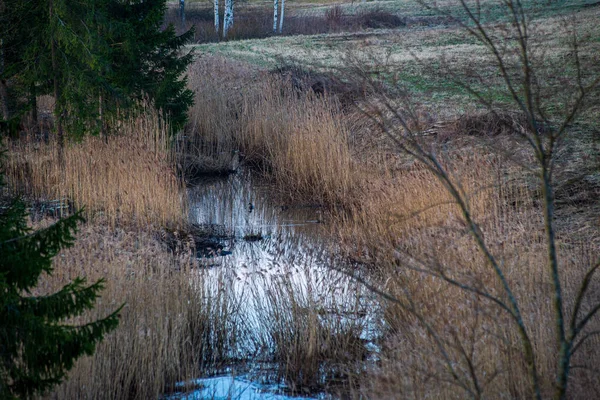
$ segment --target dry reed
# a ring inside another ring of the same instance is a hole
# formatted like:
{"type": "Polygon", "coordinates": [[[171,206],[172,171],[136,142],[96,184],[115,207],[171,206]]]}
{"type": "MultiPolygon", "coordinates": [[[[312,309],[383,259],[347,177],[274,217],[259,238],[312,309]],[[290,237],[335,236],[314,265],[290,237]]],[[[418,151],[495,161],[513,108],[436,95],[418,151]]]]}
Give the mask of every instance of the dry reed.
{"type": "Polygon", "coordinates": [[[325,97],[318,97],[312,92],[296,93],[286,80],[274,79],[264,83],[259,99],[246,99],[242,115],[242,123],[244,134],[240,139],[242,148],[250,157],[261,161],[264,169],[269,172],[276,182],[276,186],[292,199],[309,199],[328,204],[344,203],[351,198],[354,187],[354,166],[351,159],[347,132],[336,109],[335,102],[325,97]]]}
{"type": "MultiPolygon", "coordinates": [[[[175,260],[147,235],[87,226],[76,246],[57,261],[59,273],[45,283],[52,289],[81,274],[92,280],[105,276],[109,283],[102,302],[93,315],[102,315],[126,301],[121,328],[100,345],[94,357],[83,360],[53,396],[58,398],[155,397],[172,388],[173,383],[199,374],[236,355],[239,334],[272,349],[272,359],[280,363],[277,374],[298,392],[303,387],[322,389],[326,379],[363,372],[356,395],[379,398],[464,398],[467,391],[479,390],[487,397],[529,397],[529,384],[519,340],[509,319],[492,305],[433,276],[443,274],[502,296],[499,284],[467,230],[458,207],[437,178],[417,163],[409,167],[378,165],[388,158],[379,154],[368,172],[356,159],[361,149],[352,148],[335,100],[296,90],[287,81],[221,60],[209,59],[193,66],[191,83],[198,93],[185,136],[180,138],[184,155],[217,159],[238,149],[276,183],[276,190],[297,201],[316,200],[330,205],[341,203],[351,210],[336,221],[342,249],[349,257],[372,267],[382,290],[415,306],[413,312],[384,301],[380,363],[364,371],[358,366],[364,353],[358,326],[344,324],[341,313],[326,321],[311,292],[297,292],[285,280],[271,287],[266,296],[260,297],[263,313],[257,317],[258,330],[248,330],[236,315],[238,297],[212,297],[213,289],[191,284],[190,260],[175,260]]],[[[179,184],[173,175],[163,140],[147,142],[138,129],[127,136],[111,138],[108,143],[93,137],[65,150],[66,172],[57,167],[55,147],[35,142],[11,143],[8,174],[11,183],[28,183],[30,195],[71,198],[95,212],[102,209],[113,222],[125,214],[134,219],[172,221],[182,216],[179,184]]],[[[550,282],[544,262],[545,246],[537,192],[526,185],[530,177],[507,167],[502,157],[469,147],[446,153],[442,161],[465,196],[488,247],[498,256],[519,302],[534,346],[544,395],[551,393],[556,360],[550,282]]],[[[577,283],[598,250],[565,230],[559,232],[565,305],[572,307],[577,283]]],[[[590,367],[599,363],[597,335],[581,347],[573,362],[584,366],[573,371],[571,397],[598,397],[599,380],[590,367]]],[[[597,300],[598,282],[590,291],[597,300]]]]}
{"type": "Polygon", "coordinates": [[[228,158],[235,149],[243,153],[246,163],[258,166],[266,175],[275,181],[277,190],[282,194],[296,201],[314,201],[328,204],[345,203],[352,199],[355,188],[355,167],[352,161],[347,131],[335,100],[325,95],[320,97],[311,91],[301,93],[293,87],[291,81],[251,70],[233,62],[220,59],[201,60],[192,68],[191,85],[198,88],[195,106],[191,113],[191,122],[185,134],[196,159],[208,158],[217,159],[222,155],[228,158]]]}
{"type": "Polygon", "coordinates": [[[77,323],[104,316],[125,303],[118,328],[98,345],[93,356],[82,358],[68,375],[68,379],[45,397],[63,399],[69,398],[86,399],[122,398],[137,399],[157,398],[171,391],[186,389],[175,384],[203,375],[219,367],[232,352],[236,335],[231,295],[226,284],[219,284],[220,280],[208,281],[195,269],[197,262],[188,255],[174,257],[159,240],[150,233],[137,230],[126,230],[88,223],[82,227],[74,247],[64,251],[54,261],[54,275],[44,277],[37,289],[37,293],[53,292],[77,276],[84,276],[90,283],[104,277],[106,285],[94,309],[72,323],[77,323]]]}
{"type": "Polygon", "coordinates": [[[124,121],[117,134],[106,138],[96,137],[86,137],[79,143],[68,143],[64,149],[64,161],[60,161],[58,144],[52,137],[48,144],[33,135],[26,135],[20,140],[15,140],[8,143],[6,170],[7,179],[13,191],[38,199],[72,201],[76,208],[85,207],[88,218],[101,213],[107,216],[113,225],[119,220],[148,224],[179,225],[185,218],[185,201],[180,180],[175,175],[169,148],[168,127],[160,121],[158,113],[148,110],[143,115],[124,121]]]}
{"type": "MultiPolygon", "coordinates": [[[[461,398],[480,389],[483,396],[521,398],[530,396],[530,385],[518,335],[511,320],[493,304],[447,283],[439,274],[485,290],[501,299],[505,296],[498,281],[482,253],[468,232],[460,211],[443,185],[430,173],[417,165],[388,175],[385,182],[371,183],[370,197],[364,199],[362,208],[346,221],[339,235],[350,239],[345,245],[351,257],[375,266],[384,291],[414,306],[412,313],[393,303],[386,304],[383,329],[386,333],[381,354],[383,363],[370,371],[363,382],[362,393],[377,398],[424,398],[461,398]],[[453,365],[455,377],[450,371],[448,365],[453,365]]],[[[488,246],[502,262],[505,274],[519,302],[534,347],[544,396],[552,393],[556,362],[554,316],[551,301],[551,286],[545,262],[544,228],[536,198],[538,194],[524,183],[527,177],[502,161],[502,157],[482,154],[481,149],[456,151],[444,161],[469,201],[470,209],[488,246]]],[[[580,282],[596,251],[591,244],[563,232],[559,239],[565,303],[572,307],[576,294],[576,282],[580,282]]],[[[587,391],[600,386],[590,367],[600,361],[598,351],[592,350],[599,340],[592,338],[576,357],[583,367],[573,377],[571,392],[575,396],[588,397],[587,391]]]]}
{"type": "Polygon", "coordinates": [[[293,394],[320,392],[324,391],[346,393],[355,384],[367,353],[363,334],[367,329],[364,311],[369,305],[363,297],[364,289],[360,285],[337,273],[306,267],[303,271],[275,276],[258,278],[255,282],[256,287],[253,291],[254,308],[257,312],[254,319],[258,340],[269,356],[263,358],[276,364],[277,380],[282,379],[293,394]]]}

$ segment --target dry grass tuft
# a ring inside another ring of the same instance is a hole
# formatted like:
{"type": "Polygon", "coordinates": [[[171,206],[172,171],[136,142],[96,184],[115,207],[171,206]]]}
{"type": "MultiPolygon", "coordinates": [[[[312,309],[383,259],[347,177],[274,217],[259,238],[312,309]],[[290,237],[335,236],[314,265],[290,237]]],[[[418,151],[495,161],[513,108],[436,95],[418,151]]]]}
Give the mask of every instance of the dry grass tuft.
{"type": "Polygon", "coordinates": [[[94,309],[75,323],[104,316],[125,302],[118,329],[99,344],[93,356],[79,360],[66,381],[47,397],[54,398],[78,398],[82,399],[115,398],[145,399],[158,397],[170,388],[175,382],[198,375],[200,353],[196,343],[188,339],[195,335],[194,328],[202,322],[202,301],[190,283],[189,263],[175,261],[161,244],[145,232],[109,228],[105,226],[88,224],[82,227],[74,247],[63,252],[54,261],[55,273],[51,276],[46,276],[37,290],[41,292],[54,291],[77,276],[84,276],[90,283],[104,277],[106,285],[94,309]],[[184,269],[174,274],[175,267],[184,269]]]}
{"type": "MultiPolygon", "coordinates": [[[[412,305],[423,320],[394,303],[386,303],[384,315],[384,340],[381,354],[382,364],[368,373],[362,384],[363,393],[378,398],[410,397],[463,398],[469,390],[490,397],[504,392],[515,398],[529,397],[531,393],[521,346],[513,322],[494,305],[433,276],[441,274],[485,290],[501,299],[505,298],[497,278],[468,231],[460,212],[443,186],[430,172],[416,166],[392,173],[383,181],[371,183],[370,197],[364,199],[362,209],[346,221],[346,231],[341,233],[352,258],[375,267],[383,290],[412,305]],[[454,368],[458,379],[450,374],[446,358],[454,368]]],[[[522,184],[523,174],[503,163],[501,157],[482,154],[480,148],[454,152],[442,160],[469,201],[470,209],[489,248],[501,262],[506,276],[519,302],[535,350],[544,396],[552,393],[556,362],[554,316],[550,300],[552,293],[549,273],[545,261],[544,228],[535,191],[522,184]]],[[[565,302],[571,307],[575,300],[576,286],[595,259],[593,246],[565,232],[560,238],[563,289],[565,302]]],[[[600,383],[590,369],[583,368],[573,375],[571,393],[583,394],[600,383]]],[[[600,361],[598,351],[581,351],[576,362],[591,366],[600,361]]],[[[598,337],[587,342],[588,350],[598,345],[598,337]]],[[[596,295],[586,299],[591,306],[596,295]]],[[[597,324],[589,330],[599,329],[597,324]]]]}
{"type": "Polygon", "coordinates": [[[289,274],[258,281],[258,290],[253,291],[255,307],[258,311],[256,324],[261,327],[257,331],[262,332],[262,346],[268,349],[268,353],[277,366],[277,377],[285,382],[293,394],[312,393],[326,391],[330,392],[347,390],[356,382],[363,361],[367,354],[362,334],[365,329],[365,320],[361,318],[366,306],[361,300],[362,288],[357,284],[352,282],[339,276],[329,276],[317,278],[308,269],[292,278],[289,274]]]}
{"type": "Polygon", "coordinates": [[[299,94],[289,87],[289,82],[277,80],[264,83],[263,95],[256,99],[247,99],[244,105],[243,120],[244,134],[240,139],[242,149],[251,160],[256,160],[274,179],[278,187],[289,197],[300,200],[306,199],[328,204],[342,203],[351,198],[354,187],[354,168],[351,158],[348,140],[348,134],[336,110],[336,105],[324,97],[317,97],[313,93],[299,94]]]}

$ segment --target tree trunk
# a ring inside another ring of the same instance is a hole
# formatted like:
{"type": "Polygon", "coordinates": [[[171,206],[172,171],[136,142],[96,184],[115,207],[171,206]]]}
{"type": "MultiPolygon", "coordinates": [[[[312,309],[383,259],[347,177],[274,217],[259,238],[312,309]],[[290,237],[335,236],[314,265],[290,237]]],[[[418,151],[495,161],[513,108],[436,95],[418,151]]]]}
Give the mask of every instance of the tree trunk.
{"type": "Polygon", "coordinates": [[[217,36],[219,36],[219,32],[220,26],[219,28],[220,23],[219,12],[219,0],[214,0],[214,23],[215,29],[217,36]]]}
{"type": "MultiPolygon", "coordinates": [[[[52,70],[55,102],[54,109],[55,122],[56,126],[59,149],[59,160],[61,163],[64,159],[64,135],[62,123],[62,119],[63,115],[61,95],[60,95],[58,63],[57,64],[56,49],[55,32],[52,32],[50,40],[51,42],[51,52],[52,70]]],[[[51,19],[54,18],[53,0],[50,0],[49,5],[49,15],[51,19]]]]}
{"type": "Polygon", "coordinates": [[[281,34],[283,30],[284,15],[285,1],[286,0],[281,0],[281,11],[279,25],[279,33],[281,34]]]}
{"type": "Polygon", "coordinates": [[[0,79],[0,102],[2,110],[2,119],[6,120],[7,122],[10,118],[10,113],[8,103],[8,92],[7,88],[6,81],[2,79],[0,79]]]}
{"type": "MultiPolygon", "coordinates": [[[[0,78],[0,105],[2,113],[2,119],[8,121],[10,118],[8,91],[6,80],[0,78]]],[[[2,74],[2,70],[0,67],[0,75],[2,74]]],[[[0,58],[2,58],[2,54],[0,54],[0,58]]]]}
{"type": "Polygon", "coordinates": [[[274,12],[273,15],[273,33],[277,33],[278,12],[279,2],[278,0],[274,0],[273,7],[274,12]]]}
{"type": "Polygon", "coordinates": [[[180,5],[179,11],[180,13],[181,25],[182,31],[184,31],[185,33],[186,28],[185,9],[185,0],[181,0],[179,1],[180,5]]]}
{"type": "Polygon", "coordinates": [[[30,116],[32,129],[34,134],[38,135],[40,131],[39,121],[38,121],[37,98],[36,87],[33,82],[30,87],[29,99],[29,103],[31,108],[30,116]]]}
{"type": "MultiPolygon", "coordinates": [[[[3,40],[4,39],[0,38],[0,106],[2,114],[2,118],[9,121],[10,117],[8,91],[6,79],[3,77],[4,71],[4,45],[3,40]]],[[[5,5],[4,0],[0,0],[0,15],[3,15],[5,12],[5,5]]]]}
{"type": "Polygon", "coordinates": [[[233,24],[234,20],[234,1],[232,0],[225,0],[225,10],[224,14],[223,33],[223,38],[227,38],[228,31],[229,31],[233,24]]]}

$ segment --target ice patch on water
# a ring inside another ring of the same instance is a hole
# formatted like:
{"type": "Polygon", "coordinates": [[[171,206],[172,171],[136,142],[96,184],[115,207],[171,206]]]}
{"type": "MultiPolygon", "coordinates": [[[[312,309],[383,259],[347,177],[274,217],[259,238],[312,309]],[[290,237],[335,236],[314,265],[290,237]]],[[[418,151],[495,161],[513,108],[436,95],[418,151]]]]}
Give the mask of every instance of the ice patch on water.
{"type": "Polygon", "coordinates": [[[198,400],[202,399],[227,400],[231,399],[234,400],[313,400],[320,397],[293,397],[288,395],[273,393],[278,387],[266,386],[251,382],[239,377],[235,377],[228,375],[194,380],[194,384],[201,388],[192,392],[174,395],[168,398],[175,400],[198,400]]]}

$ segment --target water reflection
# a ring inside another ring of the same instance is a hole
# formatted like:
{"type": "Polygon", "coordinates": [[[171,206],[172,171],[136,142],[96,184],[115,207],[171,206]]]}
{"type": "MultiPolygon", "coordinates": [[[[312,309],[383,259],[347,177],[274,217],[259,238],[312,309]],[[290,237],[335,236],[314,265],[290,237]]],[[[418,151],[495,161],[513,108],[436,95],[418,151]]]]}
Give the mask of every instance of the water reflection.
{"type": "MultiPolygon", "coordinates": [[[[283,354],[305,351],[299,347],[289,348],[284,336],[303,336],[308,330],[321,332],[321,347],[332,347],[340,345],[332,342],[339,336],[345,338],[354,337],[353,349],[360,358],[374,335],[374,299],[361,286],[344,275],[330,268],[336,246],[328,238],[326,226],[322,222],[321,209],[315,205],[298,205],[291,207],[277,202],[269,187],[251,174],[241,172],[226,178],[212,178],[189,190],[190,208],[190,222],[212,240],[218,241],[225,255],[208,257],[200,254],[203,267],[199,272],[203,293],[207,296],[217,298],[222,295],[224,288],[233,299],[235,314],[229,322],[240,337],[230,354],[231,359],[248,359],[253,362],[277,363],[283,354]]],[[[325,355],[313,380],[322,382],[313,388],[326,387],[325,380],[330,378],[321,370],[326,369],[329,356],[325,355]]],[[[294,375],[284,375],[288,383],[301,386],[307,382],[294,382],[294,375]]],[[[276,384],[281,383],[282,374],[280,370],[272,374],[276,384]]],[[[259,391],[253,394],[258,398],[262,398],[259,391]]]]}

